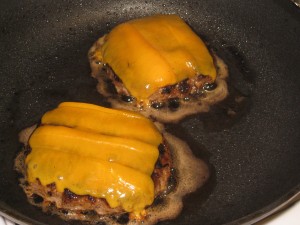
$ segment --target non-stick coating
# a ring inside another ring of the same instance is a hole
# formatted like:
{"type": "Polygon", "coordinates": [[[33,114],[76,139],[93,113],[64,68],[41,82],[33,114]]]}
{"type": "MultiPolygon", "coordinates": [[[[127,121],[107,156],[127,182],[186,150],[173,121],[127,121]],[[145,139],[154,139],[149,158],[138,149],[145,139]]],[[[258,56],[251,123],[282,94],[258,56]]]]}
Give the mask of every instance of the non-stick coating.
{"type": "Polygon", "coordinates": [[[300,50],[300,10],[286,0],[260,0],[244,1],[238,0],[152,1],[148,0],[142,1],[127,0],[123,1],[50,1],[46,0],[34,1],[1,0],[0,5],[0,78],[0,130],[0,208],[3,213],[33,224],[68,224],[53,216],[45,215],[38,209],[28,204],[22,191],[17,184],[17,175],[13,170],[13,159],[21,147],[18,143],[18,131],[37,122],[43,113],[63,101],[82,101],[107,105],[96,91],[96,81],[89,77],[90,72],[86,54],[89,48],[95,40],[120,22],[134,18],[157,13],[176,13],[186,20],[196,32],[202,36],[219,55],[228,63],[230,71],[230,87],[232,96],[244,96],[246,100],[244,105],[238,106],[232,105],[232,99],[215,109],[214,113],[190,117],[178,124],[166,126],[176,135],[186,140],[190,145],[196,156],[205,158],[211,165],[212,177],[203,189],[185,198],[183,211],[179,217],[172,221],[161,222],[160,224],[221,224],[228,223],[253,213],[273,203],[286,194],[299,190],[300,176],[300,50]],[[228,109],[237,110],[237,116],[227,115],[228,109]]]}

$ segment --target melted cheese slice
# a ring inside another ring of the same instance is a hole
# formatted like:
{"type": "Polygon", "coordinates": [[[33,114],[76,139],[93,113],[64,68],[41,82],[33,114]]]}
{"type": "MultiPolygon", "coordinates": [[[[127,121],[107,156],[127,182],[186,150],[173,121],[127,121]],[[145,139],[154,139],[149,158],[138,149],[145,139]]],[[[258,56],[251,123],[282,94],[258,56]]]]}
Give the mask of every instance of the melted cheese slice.
{"type": "Polygon", "coordinates": [[[117,26],[105,37],[103,46],[102,46],[99,58],[105,63],[109,64],[110,66],[123,82],[125,86],[134,97],[141,100],[146,99],[161,87],[174,84],[183,80],[200,74],[210,76],[213,81],[216,77],[216,70],[213,61],[213,59],[204,43],[178,15],[157,15],[155,16],[147,17],[130,21],[117,26]]]}
{"type": "Polygon", "coordinates": [[[57,108],[48,112],[43,116],[41,125],[34,131],[29,140],[31,151],[26,160],[28,182],[35,182],[37,178],[44,186],[55,182],[58,191],[63,192],[66,188],[79,195],[89,195],[106,199],[111,208],[121,207],[128,212],[140,213],[148,205],[152,204],[154,197],[154,184],[151,177],[156,162],[158,158],[158,146],[162,140],[161,135],[152,123],[144,117],[128,111],[115,110],[93,105],[82,103],[69,102],[63,103],[57,108]],[[135,133],[148,134],[151,138],[145,137],[146,142],[142,140],[142,136],[132,135],[135,133]],[[129,135],[125,135],[125,129],[129,131],[129,135]]]}

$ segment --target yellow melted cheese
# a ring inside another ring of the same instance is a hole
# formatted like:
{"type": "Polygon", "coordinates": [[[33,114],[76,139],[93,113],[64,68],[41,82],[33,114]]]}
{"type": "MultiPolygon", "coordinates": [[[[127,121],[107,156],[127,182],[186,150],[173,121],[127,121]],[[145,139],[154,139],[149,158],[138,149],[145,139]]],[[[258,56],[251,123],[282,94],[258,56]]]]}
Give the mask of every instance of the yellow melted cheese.
{"type": "Polygon", "coordinates": [[[147,119],[137,114],[126,111],[113,110],[93,105],[82,103],[62,103],[59,107],[45,114],[42,119],[42,125],[34,131],[29,140],[31,151],[26,159],[28,182],[35,182],[36,178],[44,185],[55,183],[58,191],[63,192],[66,188],[79,195],[89,195],[106,199],[111,208],[122,207],[125,211],[130,212],[139,213],[144,210],[146,206],[152,204],[154,197],[154,184],[151,178],[155,163],[158,157],[158,147],[162,139],[161,135],[151,122],[147,119]],[[127,129],[131,134],[133,130],[137,133],[147,131],[151,138],[146,141],[138,140],[136,136],[124,137],[125,130],[123,120],[127,129]],[[79,110],[84,109],[85,113],[74,113],[74,109],[79,110]],[[103,118],[107,118],[107,124],[103,118]],[[97,124],[97,126],[91,126],[91,124],[97,124]],[[117,117],[116,122],[112,119],[117,117]],[[88,121],[85,126],[84,120],[88,121]],[[59,108],[64,108],[60,112],[59,108]],[[106,131],[110,131],[109,136],[106,131]]]}
{"type": "Polygon", "coordinates": [[[147,118],[137,113],[125,110],[119,110],[101,107],[92,104],[68,102],[65,102],[60,104],[57,108],[46,113],[42,118],[42,124],[48,124],[61,125],[69,127],[91,131],[102,134],[139,140],[154,145],[159,145],[162,141],[162,136],[157,130],[154,124],[147,118]]]}
{"type": "Polygon", "coordinates": [[[110,66],[123,82],[125,86],[133,96],[140,100],[146,99],[161,87],[174,84],[191,77],[202,74],[211,77],[213,81],[216,77],[216,70],[213,61],[213,59],[204,43],[181,18],[176,15],[157,15],[155,16],[147,17],[130,21],[116,26],[109,34],[105,36],[101,52],[97,52],[99,60],[110,65],[110,66]]]}

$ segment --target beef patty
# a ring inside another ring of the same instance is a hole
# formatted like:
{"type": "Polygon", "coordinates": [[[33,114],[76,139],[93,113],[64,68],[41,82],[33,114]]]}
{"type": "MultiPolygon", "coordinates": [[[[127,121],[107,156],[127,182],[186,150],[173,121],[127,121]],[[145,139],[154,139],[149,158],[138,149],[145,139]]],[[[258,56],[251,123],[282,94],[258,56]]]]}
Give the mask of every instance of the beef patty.
{"type": "Polygon", "coordinates": [[[97,89],[100,94],[107,98],[114,108],[124,109],[139,112],[145,116],[161,122],[176,122],[188,115],[209,111],[210,107],[211,106],[225,99],[228,95],[227,83],[228,69],[223,60],[213,53],[212,54],[217,72],[217,76],[215,81],[212,81],[211,77],[200,74],[190,78],[185,79],[177,83],[161,87],[150,96],[149,97],[146,102],[137,100],[129,91],[125,86],[122,81],[109,65],[99,61],[98,56],[105,39],[105,36],[95,42],[89,51],[88,56],[90,63],[92,77],[96,78],[98,82],[97,89]]]}
{"type": "MultiPolygon", "coordinates": [[[[119,219],[125,220],[130,218],[136,220],[144,219],[134,215],[130,215],[124,211],[121,207],[113,208],[110,207],[104,198],[98,198],[87,195],[78,195],[65,188],[64,192],[57,192],[55,183],[53,183],[43,186],[38,179],[34,182],[30,183],[27,181],[25,159],[31,150],[28,144],[29,138],[35,127],[31,127],[24,130],[20,135],[20,139],[24,146],[23,150],[18,155],[15,161],[15,169],[23,176],[20,179],[20,184],[27,196],[30,203],[36,206],[41,207],[43,211],[58,215],[64,219],[70,220],[81,220],[88,221],[92,223],[103,220],[103,218],[109,216],[114,218],[118,222],[119,219]]],[[[169,193],[175,186],[175,175],[172,163],[172,158],[170,150],[165,140],[159,147],[159,157],[155,165],[155,168],[151,176],[154,182],[155,194],[156,199],[160,198],[169,193]]]]}

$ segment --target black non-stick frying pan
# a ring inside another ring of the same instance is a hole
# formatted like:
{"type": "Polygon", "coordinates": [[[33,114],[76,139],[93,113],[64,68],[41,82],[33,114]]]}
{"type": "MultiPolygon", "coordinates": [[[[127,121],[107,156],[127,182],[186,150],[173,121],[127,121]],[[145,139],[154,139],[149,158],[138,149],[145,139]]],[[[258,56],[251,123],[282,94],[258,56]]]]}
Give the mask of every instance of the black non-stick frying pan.
{"type": "MultiPolygon", "coordinates": [[[[189,117],[177,124],[167,124],[167,129],[177,136],[187,141],[196,156],[204,159],[209,162],[212,175],[206,186],[200,190],[187,196],[184,200],[184,210],[175,220],[162,222],[158,224],[214,225],[230,223],[235,224],[257,220],[296,195],[300,190],[300,20],[300,10],[288,0],[200,0],[190,1],[172,0],[168,1],[134,0],[49,1],[45,0],[34,1],[0,0],[0,7],[0,133],[0,214],[8,216],[20,224],[48,224],[63,225],[67,223],[54,216],[46,215],[36,208],[27,203],[26,198],[18,184],[18,176],[13,170],[13,160],[21,146],[18,142],[18,132],[24,128],[38,122],[41,115],[63,101],[83,101],[108,106],[106,102],[96,91],[96,81],[89,76],[90,72],[87,56],[88,50],[95,40],[120,22],[134,18],[159,13],[177,13],[228,63],[230,73],[229,85],[230,96],[226,101],[215,107],[208,113],[189,117]]],[[[78,221],[70,224],[80,224],[78,221]]]]}

